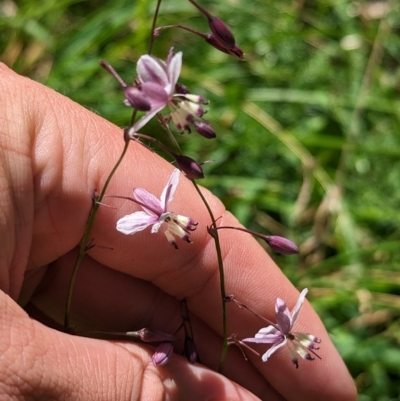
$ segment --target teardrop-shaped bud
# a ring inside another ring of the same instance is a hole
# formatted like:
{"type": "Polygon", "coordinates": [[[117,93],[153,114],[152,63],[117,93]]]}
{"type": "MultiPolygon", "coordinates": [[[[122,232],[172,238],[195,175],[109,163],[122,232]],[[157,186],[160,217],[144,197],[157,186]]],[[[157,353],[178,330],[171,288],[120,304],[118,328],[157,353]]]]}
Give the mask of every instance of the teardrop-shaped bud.
{"type": "Polygon", "coordinates": [[[229,49],[233,48],[235,45],[235,39],[231,31],[227,25],[220,19],[212,16],[209,20],[209,24],[211,31],[216,39],[222,47],[229,49]]]}
{"type": "Polygon", "coordinates": [[[154,365],[158,366],[162,366],[166,364],[169,360],[171,356],[173,353],[173,346],[171,342],[163,342],[157,347],[152,357],[152,361],[154,365]]]}
{"type": "Polygon", "coordinates": [[[211,125],[207,123],[202,121],[203,122],[195,122],[194,125],[197,132],[204,137],[208,139],[212,139],[216,137],[216,134],[211,125]]]}
{"type": "Polygon", "coordinates": [[[195,344],[192,338],[188,336],[185,339],[185,343],[184,350],[186,357],[189,362],[193,364],[198,361],[198,354],[196,349],[195,344]]]}
{"type": "Polygon", "coordinates": [[[243,56],[244,54],[242,50],[239,46],[235,44],[232,48],[228,48],[221,45],[215,37],[213,33],[208,33],[205,37],[206,42],[210,44],[212,46],[220,51],[242,60],[245,58],[243,56]]]}
{"type": "Polygon", "coordinates": [[[188,178],[193,179],[200,179],[204,178],[204,174],[202,169],[199,163],[198,163],[193,159],[187,156],[182,155],[172,154],[172,155],[175,159],[180,169],[186,174],[188,178]]]}
{"type": "Polygon", "coordinates": [[[293,242],[288,239],[284,237],[274,235],[268,236],[261,236],[260,234],[260,238],[263,238],[273,250],[282,254],[289,255],[297,254],[299,251],[297,247],[293,242]]]}
{"type": "Polygon", "coordinates": [[[139,89],[132,86],[126,86],[124,89],[125,98],[124,102],[127,106],[131,106],[139,111],[143,111],[145,112],[150,110],[151,106],[150,102],[144,93],[140,90],[139,89]]]}
{"type": "Polygon", "coordinates": [[[177,339],[173,336],[173,335],[156,330],[153,330],[148,328],[144,328],[136,332],[127,332],[130,333],[137,333],[137,336],[141,341],[146,342],[171,342],[177,339]]]}

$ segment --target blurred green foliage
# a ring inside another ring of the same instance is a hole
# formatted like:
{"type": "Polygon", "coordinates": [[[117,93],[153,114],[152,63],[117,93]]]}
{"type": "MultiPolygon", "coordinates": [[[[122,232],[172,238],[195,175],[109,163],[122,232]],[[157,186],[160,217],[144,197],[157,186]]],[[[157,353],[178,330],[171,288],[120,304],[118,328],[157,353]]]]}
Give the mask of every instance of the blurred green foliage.
{"type": "MultiPolygon", "coordinates": [[[[202,4],[229,24],[246,55],[246,61],[242,62],[217,51],[198,37],[176,28],[163,31],[155,42],[154,54],[164,59],[171,45],[184,53],[183,84],[212,102],[207,117],[217,133],[217,140],[207,140],[195,134],[177,135],[184,152],[199,161],[215,160],[205,166],[206,178],[202,183],[218,195],[243,224],[254,230],[288,236],[300,245],[299,257],[276,257],[284,272],[298,288],[309,287],[313,304],[326,326],[357,383],[361,401],[379,401],[400,400],[400,229],[400,3],[396,0],[229,0],[222,2],[203,0],[202,4]]],[[[16,71],[46,84],[120,126],[129,125],[131,110],[121,104],[123,97],[117,84],[97,63],[102,58],[110,62],[127,82],[135,77],[135,62],[148,48],[151,22],[156,2],[143,0],[106,0],[102,2],[73,0],[3,0],[0,4],[0,59],[16,71]]],[[[180,23],[204,32],[208,30],[207,22],[190,3],[184,0],[163,0],[157,26],[180,23]]],[[[145,130],[164,138],[162,130],[153,121],[145,130]]]]}

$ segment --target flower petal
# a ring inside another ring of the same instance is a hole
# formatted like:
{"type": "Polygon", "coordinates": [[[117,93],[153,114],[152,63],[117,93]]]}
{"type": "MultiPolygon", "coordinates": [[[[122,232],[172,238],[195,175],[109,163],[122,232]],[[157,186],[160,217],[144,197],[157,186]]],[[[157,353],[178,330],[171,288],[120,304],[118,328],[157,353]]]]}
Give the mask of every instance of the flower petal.
{"type": "Polygon", "coordinates": [[[178,52],[171,58],[167,65],[167,73],[170,86],[169,90],[166,89],[168,93],[172,96],[175,90],[175,86],[178,80],[181,71],[182,61],[182,52],[178,52]]]}
{"type": "Polygon", "coordinates": [[[148,121],[164,108],[164,105],[160,105],[159,107],[152,109],[143,116],[129,129],[128,133],[130,137],[133,137],[135,133],[139,131],[143,126],[147,124],[148,121]]]}
{"type": "Polygon", "coordinates": [[[290,332],[292,325],[292,320],[291,315],[288,308],[286,304],[281,298],[277,298],[275,308],[276,314],[277,324],[281,332],[286,335],[290,332]]]}
{"type": "Polygon", "coordinates": [[[133,188],[133,196],[135,200],[139,201],[142,205],[143,209],[148,213],[157,216],[157,219],[163,212],[163,205],[158,198],[157,198],[152,194],[142,188],[133,188]]]}
{"type": "Polygon", "coordinates": [[[117,221],[117,227],[116,225],[117,230],[127,235],[134,234],[145,229],[156,221],[157,221],[157,217],[149,214],[143,211],[139,211],[132,214],[123,217],[117,221]]]}
{"type": "Polygon", "coordinates": [[[286,336],[283,341],[272,346],[262,357],[263,362],[265,362],[280,348],[284,346],[287,342],[286,336]]]}
{"type": "Polygon", "coordinates": [[[151,56],[147,55],[142,55],[139,59],[137,63],[137,71],[139,78],[141,82],[153,82],[160,85],[164,88],[169,84],[169,82],[165,66],[157,59],[151,56]]]}
{"type": "Polygon", "coordinates": [[[278,331],[274,326],[270,325],[266,327],[260,329],[257,334],[263,335],[268,334],[274,334],[278,331]]]}
{"type": "Polygon", "coordinates": [[[173,197],[179,182],[180,174],[180,170],[178,169],[174,169],[167,184],[163,190],[163,191],[160,198],[160,202],[162,209],[163,207],[163,212],[166,212],[168,204],[173,200],[173,197]]]}
{"type": "Polygon", "coordinates": [[[270,334],[261,336],[257,333],[255,337],[243,339],[240,341],[252,343],[269,344],[274,344],[279,343],[284,340],[285,337],[279,332],[278,333],[280,334],[270,334]]]}
{"type": "Polygon", "coordinates": [[[299,296],[298,300],[294,308],[293,309],[291,314],[292,318],[292,327],[296,320],[299,312],[307,294],[308,290],[306,287],[305,289],[303,289],[299,296]]]}

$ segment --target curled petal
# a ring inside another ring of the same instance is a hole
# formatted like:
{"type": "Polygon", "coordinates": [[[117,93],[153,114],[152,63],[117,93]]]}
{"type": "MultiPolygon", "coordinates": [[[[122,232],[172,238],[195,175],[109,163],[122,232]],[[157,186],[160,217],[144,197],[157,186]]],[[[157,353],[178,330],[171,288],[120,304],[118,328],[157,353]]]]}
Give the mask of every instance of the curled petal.
{"type": "Polygon", "coordinates": [[[307,294],[308,290],[306,287],[305,289],[303,289],[299,296],[298,300],[295,306],[292,311],[292,327],[296,320],[299,312],[307,294]]]}
{"type": "Polygon", "coordinates": [[[287,339],[285,337],[284,340],[282,342],[274,344],[267,352],[263,354],[262,358],[263,362],[266,362],[276,351],[282,347],[287,343],[287,339]]]}
{"type": "Polygon", "coordinates": [[[166,106],[163,104],[158,107],[153,109],[148,112],[142,117],[129,129],[128,134],[131,138],[133,138],[135,133],[136,133],[145,125],[159,112],[166,106]]]}

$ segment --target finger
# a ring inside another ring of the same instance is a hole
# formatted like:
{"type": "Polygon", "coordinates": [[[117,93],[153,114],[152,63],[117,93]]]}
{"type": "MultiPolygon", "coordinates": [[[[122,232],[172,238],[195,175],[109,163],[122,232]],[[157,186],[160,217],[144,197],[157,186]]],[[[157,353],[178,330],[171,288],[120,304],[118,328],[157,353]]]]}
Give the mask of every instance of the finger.
{"type": "MultiPolygon", "coordinates": [[[[40,266],[48,262],[49,255],[53,258],[78,239],[83,230],[84,222],[91,204],[84,196],[101,186],[123,146],[117,146],[119,131],[104,121],[50,91],[42,89],[45,104],[35,111],[37,120],[42,122],[42,129],[35,137],[35,153],[42,166],[41,176],[46,178],[36,184],[35,190],[42,202],[37,208],[31,256],[34,265],[40,266]],[[43,149],[49,147],[49,141],[55,152],[61,154],[64,161],[62,168],[58,168],[43,149]],[[53,113],[46,104],[64,112],[53,113]],[[73,222],[68,216],[77,208],[73,222]],[[66,138],[64,132],[71,133],[66,138]]],[[[101,209],[93,230],[97,243],[114,247],[114,252],[106,252],[100,248],[93,248],[91,255],[110,267],[152,282],[166,292],[179,298],[188,296],[194,312],[215,330],[220,332],[221,310],[215,306],[220,304],[219,281],[214,246],[207,235],[205,225],[210,223],[206,210],[188,180],[181,179],[172,205],[177,213],[187,215],[200,222],[199,228],[193,235],[194,245],[183,244],[179,251],[174,251],[161,235],[151,234],[147,231],[131,237],[115,234],[115,222],[118,217],[138,209],[127,202],[119,210],[101,209]]],[[[298,293],[255,241],[241,233],[223,233],[222,237],[227,289],[242,300],[250,299],[250,306],[273,320],[273,306],[278,295],[290,304],[295,303],[298,293]]],[[[354,399],[354,387],[345,367],[333,346],[319,319],[306,303],[299,320],[307,323],[307,330],[322,338],[326,360],[323,364],[309,363],[306,370],[294,372],[287,359],[281,359],[282,351],[275,357],[276,365],[266,364],[259,366],[265,376],[289,399],[319,399],[321,392],[328,399],[354,399]],[[281,377],[289,377],[297,386],[289,388],[281,377]],[[318,383],[307,381],[310,376],[318,378],[318,383]],[[340,387],[335,384],[339,376],[340,387]],[[284,371],[284,376],[279,375],[278,371],[284,371]]],[[[171,172],[171,167],[152,153],[140,146],[133,145],[110,186],[110,194],[129,194],[133,186],[142,187],[159,196],[171,172]]],[[[230,320],[233,329],[245,328],[253,333],[257,331],[260,323],[253,317],[246,318],[238,311],[233,310],[230,320]]],[[[217,217],[223,214],[223,207],[217,200],[205,193],[217,217]]],[[[223,221],[235,224],[230,215],[225,215],[223,221]]]]}
{"type": "Polygon", "coordinates": [[[125,400],[187,400],[202,401],[206,399],[254,400],[258,399],[240,386],[217,374],[198,365],[191,365],[177,355],[172,357],[167,369],[154,366],[151,362],[151,350],[131,344],[123,343],[116,343],[73,336],[50,329],[31,319],[6,295],[0,290],[0,350],[2,357],[0,368],[0,398],[15,399],[52,399],[96,401],[125,400]]]}
{"type": "MultiPolygon", "coordinates": [[[[174,344],[174,352],[182,354],[184,341],[183,330],[176,331],[182,323],[182,319],[180,302],[150,283],[107,268],[90,258],[86,258],[80,271],[74,294],[72,305],[72,325],[79,335],[91,335],[87,330],[122,332],[137,330],[145,327],[176,335],[178,339],[174,344]],[[80,331],[86,330],[86,334],[80,331]]],[[[51,264],[43,280],[26,309],[35,318],[52,327],[62,329],[65,305],[65,299],[72,268],[77,252],[73,251],[51,264]]],[[[245,361],[241,353],[236,349],[231,349],[224,374],[263,399],[282,401],[283,399],[256,369],[249,363],[245,361]]],[[[201,363],[216,370],[218,367],[222,341],[221,337],[194,314],[190,313],[195,343],[201,363]]]]}

